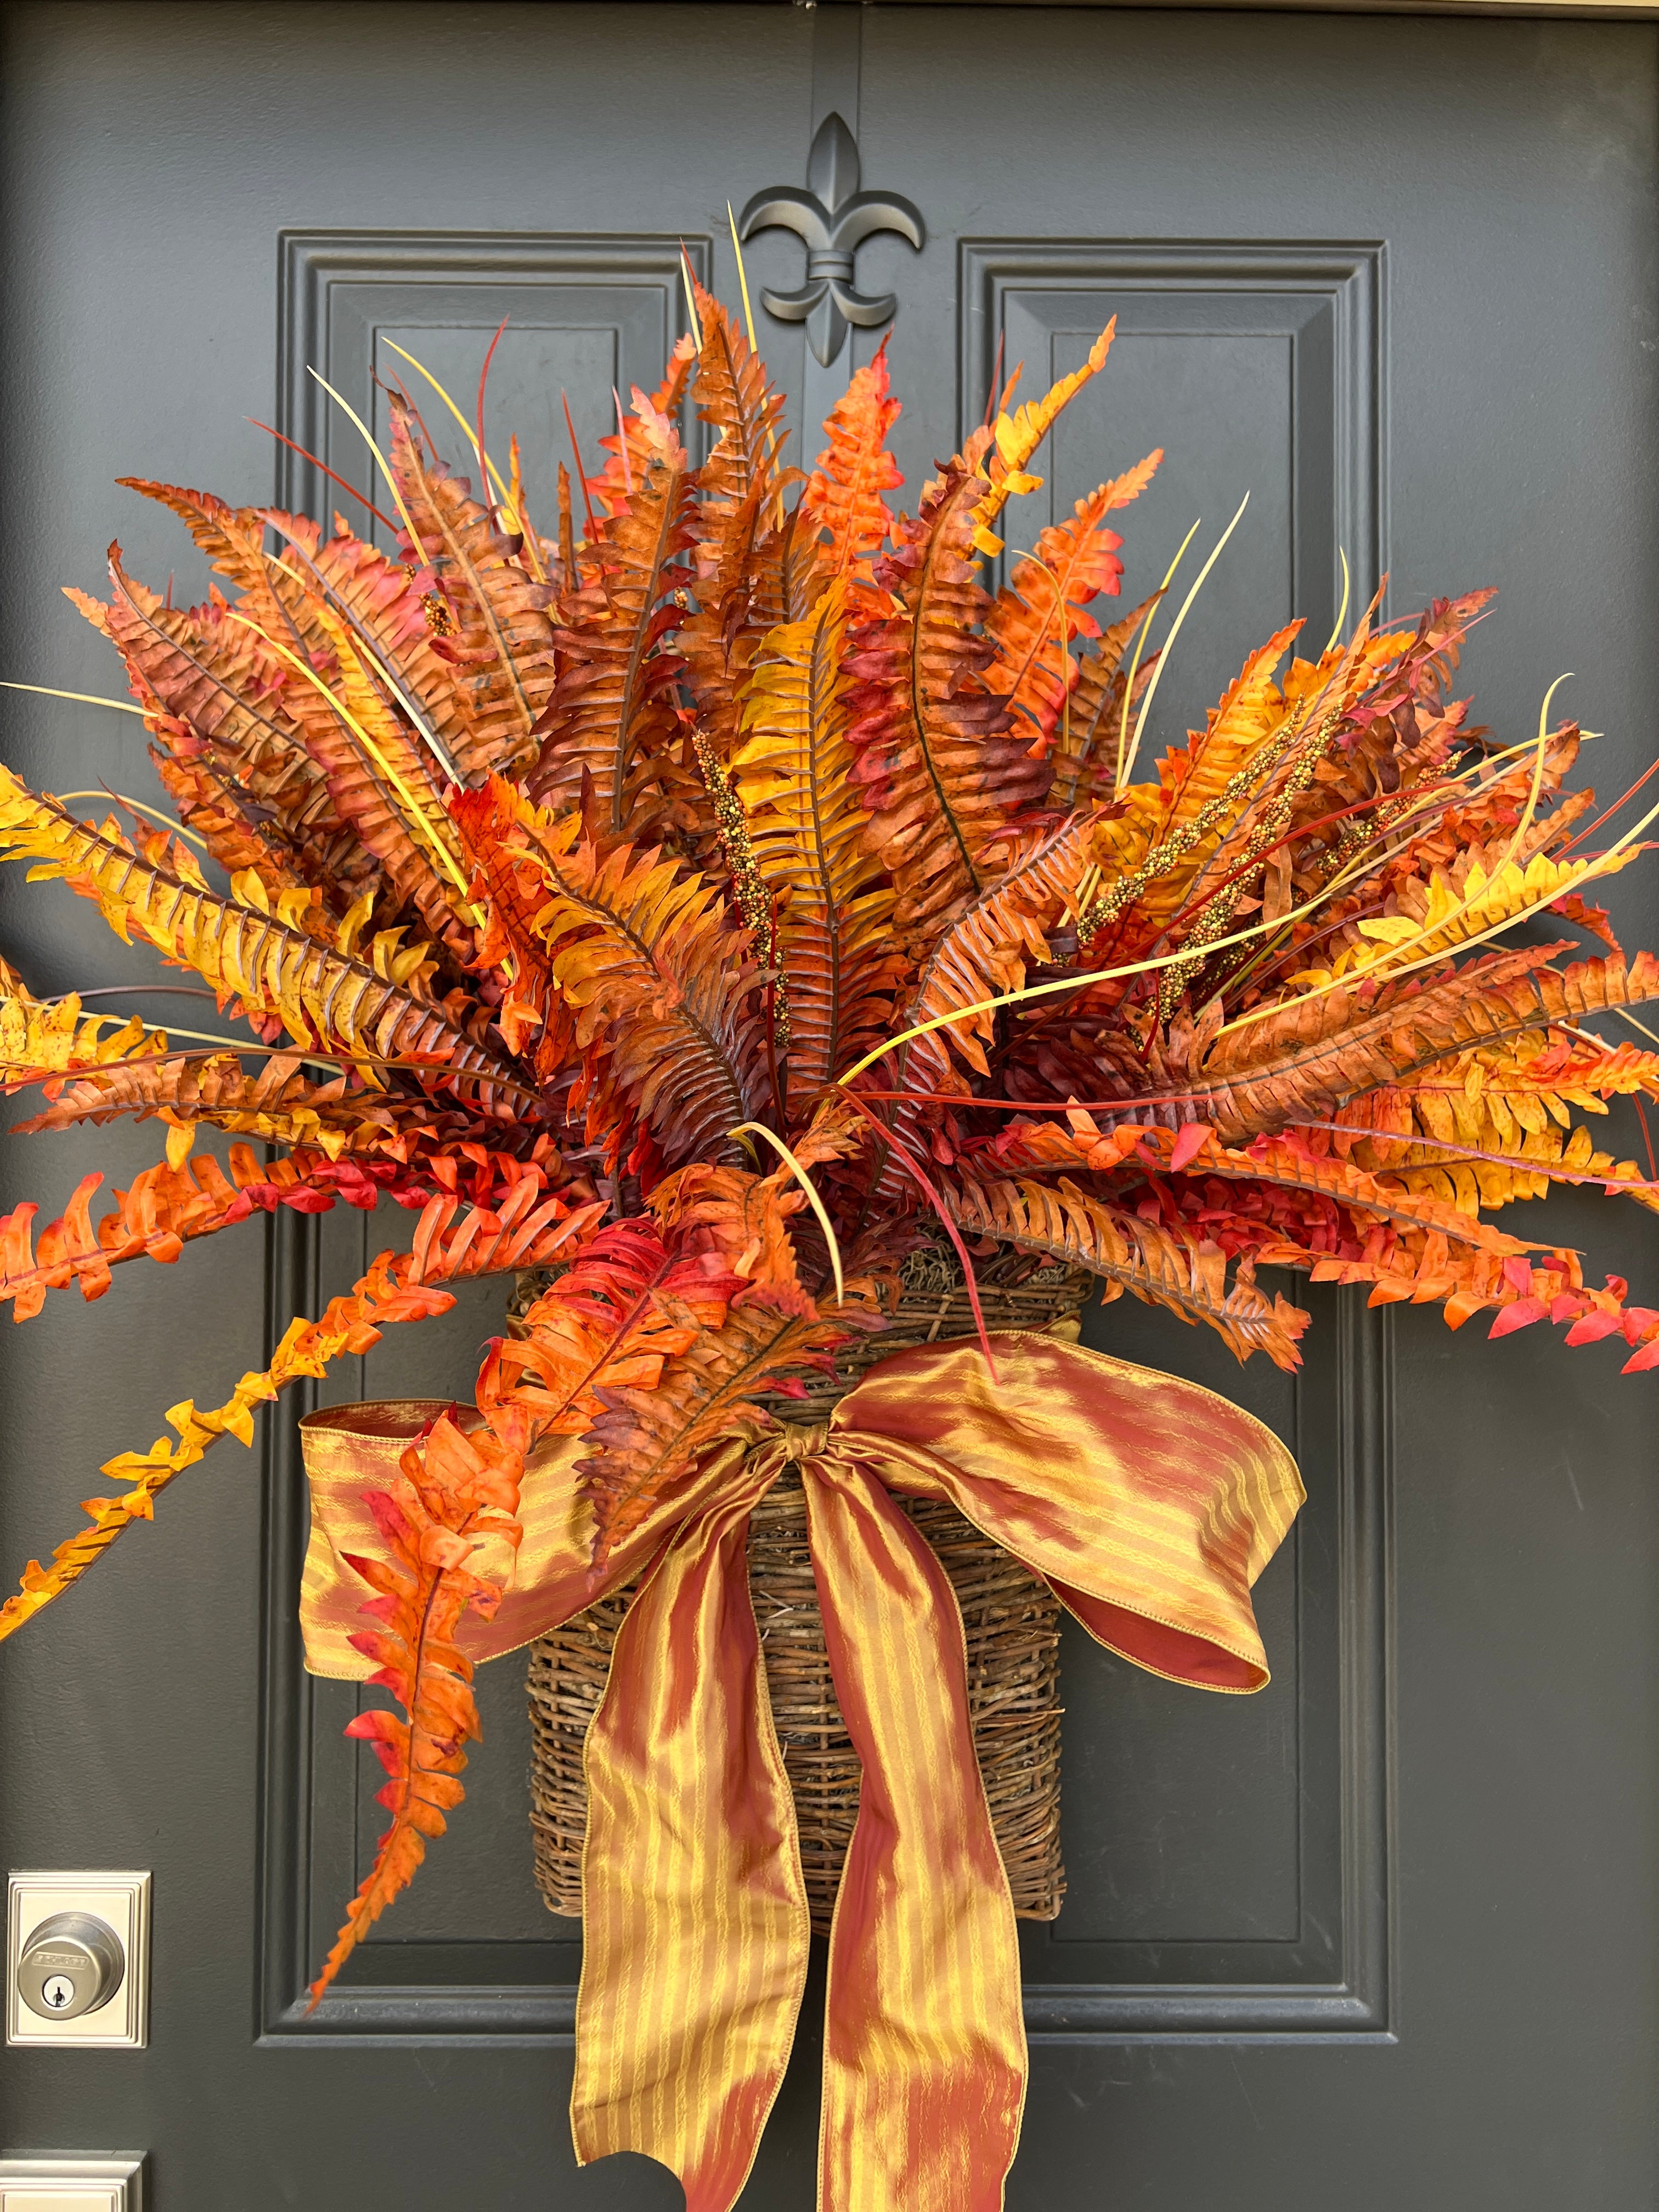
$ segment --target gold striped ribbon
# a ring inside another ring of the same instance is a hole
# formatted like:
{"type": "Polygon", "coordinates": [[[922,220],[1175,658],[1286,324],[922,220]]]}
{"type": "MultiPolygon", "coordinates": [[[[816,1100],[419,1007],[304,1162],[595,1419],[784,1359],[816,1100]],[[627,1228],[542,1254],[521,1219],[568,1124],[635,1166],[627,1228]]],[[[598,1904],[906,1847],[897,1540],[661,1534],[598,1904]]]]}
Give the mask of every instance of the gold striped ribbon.
{"type": "MultiPolygon", "coordinates": [[[[820,2212],[997,2212],[1018,2141],[1026,2068],[1013,1910],[972,1748],[961,1620],[948,1577],[893,1493],[950,1498],[969,1521],[1043,1577],[1093,1637],[1134,1662],[1175,1680],[1228,1692],[1253,1692],[1268,1679],[1249,1591],[1303,1502],[1295,1462],[1272,1432],[1237,1407],[1194,1385],[1040,1335],[994,1336],[995,1377],[971,1341],[916,1347],[878,1364],[822,1424],[712,1454],[599,1571],[574,1462],[580,1442],[560,1439],[526,1470],[516,1577],[490,1621],[468,1616],[459,1639],[476,1660],[501,1656],[583,1609],[605,1590],[640,1577],[586,1748],[590,1814],[584,1859],[584,1954],[572,2120],[580,2160],[627,2148],[658,2158],[682,2180],[689,2212],[730,2212],[747,2178],[787,2062],[805,1978],[810,1926],[789,1790],[772,1721],[745,1568],[749,1515],[787,1463],[800,1468],[827,1647],[841,1709],[864,1768],[860,1802],[830,1935],[819,2171],[820,2212]]],[[[431,1409],[422,1401],[315,1413],[303,1425],[314,1518],[301,1607],[312,1671],[360,1679],[371,1668],[347,1644],[363,1593],[343,1555],[382,1548],[362,1493],[382,1485],[431,1409]]]]}

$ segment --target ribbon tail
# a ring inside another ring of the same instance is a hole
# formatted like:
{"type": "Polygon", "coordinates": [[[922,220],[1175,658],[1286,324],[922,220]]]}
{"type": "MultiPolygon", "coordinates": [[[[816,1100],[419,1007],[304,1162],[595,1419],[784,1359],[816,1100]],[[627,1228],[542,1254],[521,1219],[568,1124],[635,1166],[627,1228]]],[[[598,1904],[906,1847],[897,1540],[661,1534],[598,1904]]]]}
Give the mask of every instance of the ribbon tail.
{"type": "Polygon", "coordinates": [[[584,1945],[571,2123],[579,2163],[627,2148],[658,2159],[681,2179],[689,2212],[730,2212],[745,2182],[787,2063],[805,1974],[811,1926],[789,1790],[770,1712],[747,1575],[748,1516],[757,1490],[749,1485],[741,1497],[686,1523],[664,1550],[620,1628],[605,1698],[588,1733],[586,1756],[589,1808],[584,1859],[584,1945]]]}
{"type": "Polygon", "coordinates": [[[859,1810],[837,1901],[830,1942],[819,2166],[819,2212],[999,2212],[1018,2137],[1027,2069],[1014,1910],[974,1752],[968,1707],[964,1638],[953,1590],[935,1554],[885,1489],[836,1453],[803,1463],[813,1560],[830,1658],[843,1717],[864,1767],[859,1810]]]}

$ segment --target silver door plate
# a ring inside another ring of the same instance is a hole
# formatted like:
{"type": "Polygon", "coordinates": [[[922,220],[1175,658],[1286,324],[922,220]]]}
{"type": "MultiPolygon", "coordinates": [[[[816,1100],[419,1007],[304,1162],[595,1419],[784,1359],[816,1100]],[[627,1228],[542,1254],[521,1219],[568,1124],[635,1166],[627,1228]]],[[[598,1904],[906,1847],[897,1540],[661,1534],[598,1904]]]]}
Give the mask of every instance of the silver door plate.
{"type": "Polygon", "coordinates": [[[0,2212],[143,2212],[143,2160],[138,2156],[101,2154],[0,2154],[0,2212]]]}
{"type": "MultiPolygon", "coordinates": [[[[147,2043],[151,1876],[148,1872],[125,1870],[58,1871],[15,1871],[8,1875],[6,1950],[6,2042],[12,2045],[54,2045],[92,2048],[143,2048],[147,2043]],[[125,1955],[125,1969],[106,2002],[67,2020],[42,2016],[23,2003],[19,1987],[19,1966],[33,1932],[57,1914],[88,1913],[113,1931],[125,1955]]],[[[0,2212],[11,2212],[3,2198],[0,2198],[0,2212]]]]}

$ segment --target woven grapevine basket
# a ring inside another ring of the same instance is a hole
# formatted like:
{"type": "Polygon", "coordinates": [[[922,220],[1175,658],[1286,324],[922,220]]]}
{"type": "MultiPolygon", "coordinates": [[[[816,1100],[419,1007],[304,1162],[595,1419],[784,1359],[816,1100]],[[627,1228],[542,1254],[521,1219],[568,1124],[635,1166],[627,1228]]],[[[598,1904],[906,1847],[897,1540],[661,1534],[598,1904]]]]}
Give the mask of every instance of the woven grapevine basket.
{"type": "MultiPolygon", "coordinates": [[[[1060,1721],[1058,1653],[1060,1607],[1045,1584],[942,1500],[900,1499],[945,1567],[961,1608],[966,1640],[969,1710],[979,1765],[1018,1916],[1043,1921],[1057,1916],[1066,1887],[1060,1845],[1060,1721]]],[[[857,1811],[861,1768],[837,1707],[807,1543],[805,1496],[798,1475],[789,1468],[754,1511],[750,1529],[749,1574],[774,1717],[794,1800],[802,1863],[814,1929],[826,1934],[857,1811]]],[[[606,1683],[613,1641],[631,1594],[616,1593],[531,1646],[527,1685],[532,1732],[531,1816],[536,1881],[550,1911],[580,1917],[586,1806],[583,1741],[606,1683]]],[[[873,1363],[902,1349],[974,1333],[961,1273],[951,1257],[924,1250],[906,1262],[897,1316],[885,1331],[844,1347],[834,1377],[810,1386],[806,1400],[776,1400],[773,1410],[794,1423],[821,1419],[873,1363]]],[[[1077,1335],[1078,1316],[1093,1285],[1091,1276],[1012,1259],[978,1270],[978,1290],[987,1327],[1077,1335]]],[[[544,1285],[546,1277],[521,1277],[508,1328],[544,1285]]]]}

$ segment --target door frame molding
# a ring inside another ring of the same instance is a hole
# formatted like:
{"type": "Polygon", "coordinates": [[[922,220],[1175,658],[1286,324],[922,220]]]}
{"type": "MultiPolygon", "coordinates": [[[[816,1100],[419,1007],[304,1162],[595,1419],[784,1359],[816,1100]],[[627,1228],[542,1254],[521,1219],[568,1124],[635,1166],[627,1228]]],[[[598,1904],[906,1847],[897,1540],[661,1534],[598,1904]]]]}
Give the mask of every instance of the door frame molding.
{"type": "MultiPolygon", "coordinates": [[[[1597,19],[1613,21],[1659,19],[1659,0],[1276,0],[1265,7],[1261,0],[901,0],[905,6],[998,5],[1006,7],[1133,9],[1141,12],[1178,10],[1214,12],[1349,14],[1353,13],[1459,17],[1597,19]]],[[[900,0],[823,0],[823,5],[859,4],[870,7],[900,3],[900,0]]],[[[820,0],[793,0],[793,3],[818,7],[820,0]]]]}

